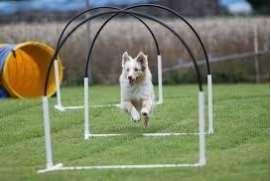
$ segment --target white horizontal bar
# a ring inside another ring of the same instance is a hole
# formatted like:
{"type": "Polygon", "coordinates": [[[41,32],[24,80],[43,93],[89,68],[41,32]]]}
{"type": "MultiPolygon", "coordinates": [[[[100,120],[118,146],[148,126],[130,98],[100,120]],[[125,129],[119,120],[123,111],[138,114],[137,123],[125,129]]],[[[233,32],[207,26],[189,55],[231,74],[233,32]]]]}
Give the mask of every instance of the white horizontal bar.
{"type": "Polygon", "coordinates": [[[67,109],[83,109],[85,107],[83,106],[68,106],[63,108],[67,109]]]}
{"type": "Polygon", "coordinates": [[[82,170],[101,169],[141,169],[162,168],[167,168],[186,167],[197,167],[202,166],[201,164],[197,163],[193,164],[151,164],[133,165],[100,165],[94,166],[74,166],[62,167],[58,167],[50,169],[39,170],[38,173],[43,173],[51,171],[55,171],[74,170],[82,170]]]}
{"type": "MultiPolygon", "coordinates": [[[[194,133],[177,133],[171,132],[173,133],[143,133],[139,134],[123,133],[118,133],[114,134],[116,133],[100,134],[89,134],[89,137],[110,137],[117,136],[134,135],[140,135],[148,137],[154,137],[169,136],[173,136],[190,135],[197,135],[201,134],[196,132],[194,133]]],[[[208,133],[203,133],[206,134],[208,133]]]]}
{"type": "MultiPolygon", "coordinates": [[[[73,110],[78,109],[82,109],[85,107],[83,106],[63,106],[55,105],[55,108],[60,111],[73,110]]],[[[111,107],[120,107],[120,105],[118,104],[107,104],[103,105],[90,105],[90,107],[95,108],[111,107]]]]}

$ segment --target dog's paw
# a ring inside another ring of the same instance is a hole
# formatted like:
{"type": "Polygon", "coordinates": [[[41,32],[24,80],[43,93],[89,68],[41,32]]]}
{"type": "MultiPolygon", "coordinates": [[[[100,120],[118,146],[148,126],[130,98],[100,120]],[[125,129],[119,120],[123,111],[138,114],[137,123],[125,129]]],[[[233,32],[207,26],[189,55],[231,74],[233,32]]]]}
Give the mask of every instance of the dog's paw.
{"type": "Polygon", "coordinates": [[[144,121],[144,126],[145,128],[148,127],[149,118],[149,114],[148,110],[143,108],[141,111],[142,116],[144,121]]]}
{"type": "Polygon", "coordinates": [[[144,128],[147,128],[148,126],[149,121],[149,117],[147,116],[143,116],[144,126],[144,128]]]}
{"type": "Polygon", "coordinates": [[[141,111],[142,116],[145,117],[149,117],[149,111],[145,108],[144,107],[141,111]]]}
{"type": "Polygon", "coordinates": [[[136,122],[140,121],[140,115],[136,109],[132,109],[131,113],[131,117],[134,122],[136,122]]]}

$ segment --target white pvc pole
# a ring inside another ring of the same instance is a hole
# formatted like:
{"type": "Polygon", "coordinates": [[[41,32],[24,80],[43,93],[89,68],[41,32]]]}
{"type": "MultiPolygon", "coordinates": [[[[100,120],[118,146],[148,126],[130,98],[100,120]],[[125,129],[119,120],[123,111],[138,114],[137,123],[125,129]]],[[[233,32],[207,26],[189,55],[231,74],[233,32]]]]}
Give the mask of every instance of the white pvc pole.
{"type": "Polygon", "coordinates": [[[203,166],[204,165],[206,164],[206,150],[205,133],[205,107],[204,96],[204,92],[200,91],[198,96],[199,112],[198,114],[199,118],[199,165],[203,166]]]}
{"type": "Polygon", "coordinates": [[[162,79],[162,56],[160,55],[159,54],[157,58],[158,64],[158,89],[159,95],[158,104],[162,104],[163,102],[163,94],[162,79]]]}
{"type": "Polygon", "coordinates": [[[88,83],[88,77],[85,77],[84,80],[84,137],[85,139],[89,139],[90,130],[89,129],[89,104],[88,99],[89,101],[88,86],[89,86],[88,83]]]}
{"type": "Polygon", "coordinates": [[[210,74],[208,74],[207,79],[207,83],[208,89],[207,87],[208,93],[208,124],[209,122],[208,128],[208,132],[209,134],[213,134],[214,133],[213,118],[213,94],[212,89],[213,91],[212,82],[212,75],[210,74]]]}
{"type": "Polygon", "coordinates": [[[49,97],[45,96],[43,98],[42,96],[43,112],[44,130],[45,137],[45,141],[46,159],[46,167],[47,169],[52,167],[53,165],[52,147],[51,138],[50,128],[49,111],[48,98],[49,97]]]}
{"type": "Polygon", "coordinates": [[[54,60],[54,64],[55,80],[56,85],[57,91],[56,89],[57,104],[56,106],[61,107],[59,108],[63,107],[61,100],[61,96],[60,85],[59,72],[58,61],[56,60],[54,60]]]}

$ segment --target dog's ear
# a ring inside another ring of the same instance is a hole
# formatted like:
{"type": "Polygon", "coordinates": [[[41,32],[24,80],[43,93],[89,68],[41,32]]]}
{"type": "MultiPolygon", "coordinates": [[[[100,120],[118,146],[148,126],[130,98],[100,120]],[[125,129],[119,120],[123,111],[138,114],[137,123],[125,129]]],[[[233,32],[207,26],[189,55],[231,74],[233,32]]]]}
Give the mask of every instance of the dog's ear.
{"type": "Polygon", "coordinates": [[[137,61],[141,64],[143,72],[145,70],[148,65],[148,61],[147,54],[146,56],[143,52],[139,52],[139,53],[136,58],[137,61]]]}
{"type": "Polygon", "coordinates": [[[127,51],[125,51],[122,56],[122,67],[124,67],[125,63],[125,62],[129,60],[129,55],[127,51]]]}

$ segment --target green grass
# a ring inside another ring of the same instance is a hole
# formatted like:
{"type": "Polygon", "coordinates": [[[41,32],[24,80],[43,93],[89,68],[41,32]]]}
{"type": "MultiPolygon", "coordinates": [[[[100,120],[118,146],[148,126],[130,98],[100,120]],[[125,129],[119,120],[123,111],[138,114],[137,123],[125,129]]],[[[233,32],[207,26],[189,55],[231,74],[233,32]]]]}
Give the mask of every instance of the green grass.
{"type": "MultiPolygon", "coordinates": [[[[215,134],[207,136],[207,166],[199,168],[181,168],[129,170],[97,170],[52,172],[44,174],[36,174],[37,170],[45,167],[45,158],[41,106],[40,100],[5,100],[0,102],[0,180],[60,180],[156,180],[215,181],[219,180],[226,181],[238,181],[243,180],[260,181],[269,180],[269,103],[268,99],[269,85],[245,85],[218,85],[214,86],[215,134]]],[[[195,85],[185,85],[183,86],[165,86],[165,104],[156,107],[151,119],[149,128],[144,129],[142,123],[136,124],[131,123],[128,116],[116,108],[96,109],[91,109],[91,130],[95,133],[134,133],[127,136],[115,138],[97,138],[87,141],[83,141],[83,114],[81,110],[63,113],[58,112],[53,109],[54,99],[50,99],[54,153],[55,163],[61,162],[67,166],[81,165],[140,164],[171,163],[196,163],[198,154],[197,145],[198,141],[197,136],[189,136],[158,138],[145,138],[135,133],[148,132],[197,132],[197,91],[195,85]]],[[[113,103],[118,100],[119,87],[99,86],[90,88],[91,96],[91,104],[113,103]]],[[[82,87],[64,88],[63,93],[65,105],[77,105],[82,104],[82,87]]]]}

